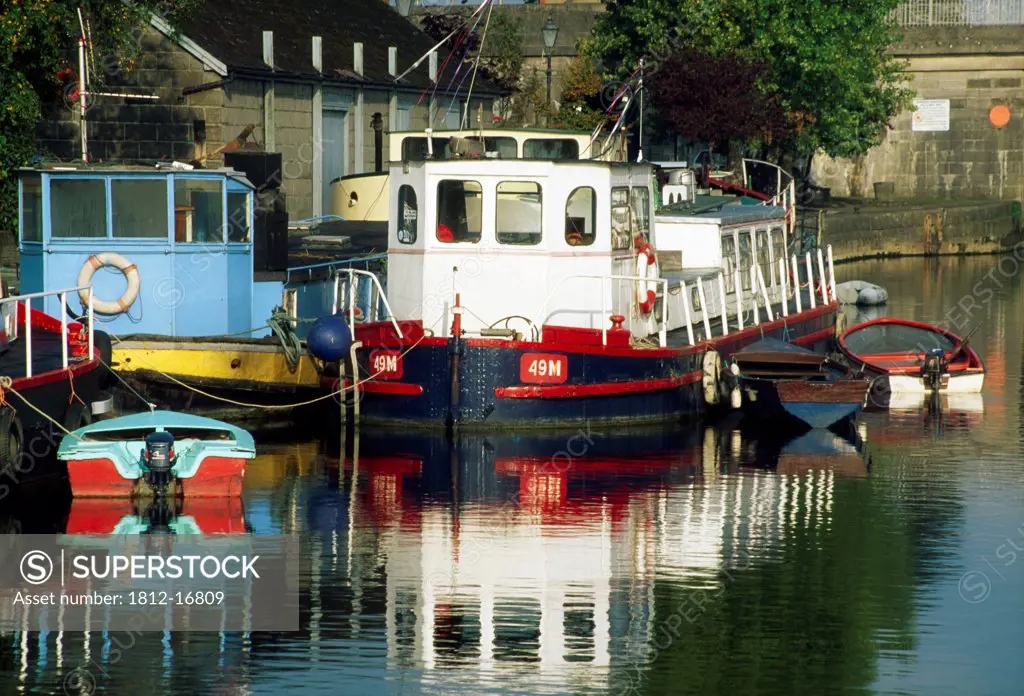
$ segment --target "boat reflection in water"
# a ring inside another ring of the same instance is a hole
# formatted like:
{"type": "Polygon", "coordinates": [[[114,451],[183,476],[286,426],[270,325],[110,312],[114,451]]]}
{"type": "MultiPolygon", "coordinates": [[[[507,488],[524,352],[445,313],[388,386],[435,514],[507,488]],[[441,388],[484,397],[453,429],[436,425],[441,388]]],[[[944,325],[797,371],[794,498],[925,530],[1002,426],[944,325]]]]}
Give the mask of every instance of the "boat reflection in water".
{"type": "MultiPolygon", "coordinates": [[[[453,442],[417,436],[351,437],[347,457],[314,445],[285,445],[255,459],[246,474],[246,521],[239,510],[225,510],[215,525],[190,499],[175,520],[190,514],[202,531],[240,531],[246,524],[257,533],[298,533],[303,536],[301,632],[286,634],[140,636],[128,661],[104,662],[102,638],[63,634],[60,652],[52,649],[53,635],[14,640],[11,648],[24,667],[17,687],[43,690],[79,664],[97,663],[91,674],[108,693],[119,693],[142,674],[157,674],[162,693],[197,693],[228,681],[233,688],[321,693],[340,688],[356,693],[404,691],[412,682],[426,689],[560,693],[620,690],[637,679],[650,660],[659,625],[675,607],[659,606],[654,583],[708,590],[723,588],[729,568],[751,569],[770,560],[799,524],[830,522],[837,478],[867,476],[856,436],[847,441],[829,431],[811,433],[797,441],[777,441],[739,428],[710,428],[680,431],[575,432],[564,435],[460,436],[453,442]],[[303,685],[294,686],[295,669],[303,669],[303,685]]],[[[68,531],[154,530],[151,512],[106,509],[74,501],[68,531]]]]}
{"type": "Polygon", "coordinates": [[[119,498],[76,498],[71,501],[66,527],[66,534],[238,534],[246,532],[243,503],[239,497],[195,498],[185,500],[160,498],[147,500],[134,500],[119,498]]]}

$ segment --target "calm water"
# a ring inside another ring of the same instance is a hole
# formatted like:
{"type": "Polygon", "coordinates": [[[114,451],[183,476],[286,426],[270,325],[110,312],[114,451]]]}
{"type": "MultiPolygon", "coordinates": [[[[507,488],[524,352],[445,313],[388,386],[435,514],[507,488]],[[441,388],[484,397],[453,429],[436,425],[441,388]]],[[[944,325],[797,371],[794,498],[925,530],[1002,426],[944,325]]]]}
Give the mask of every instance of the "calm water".
{"type": "MultiPolygon", "coordinates": [[[[1019,694],[1024,688],[1024,481],[1022,477],[1022,285],[1013,263],[988,257],[939,261],[915,259],[841,266],[840,279],[867,279],[889,287],[891,315],[975,327],[972,343],[988,362],[985,396],[944,403],[940,409],[863,414],[854,432],[785,441],[727,425],[670,432],[587,432],[571,437],[467,437],[455,442],[364,434],[340,458],[338,443],[269,444],[248,471],[244,506],[185,510],[204,528],[302,535],[303,631],[295,634],[145,634],[114,660],[109,637],[29,633],[0,637],[0,693],[335,694],[503,693],[540,694],[824,694],[841,692],[911,694],[1019,694]]],[[[7,528],[44,532],[98,523],[94,509],[38,499],[0,519],[7,528]]]]}

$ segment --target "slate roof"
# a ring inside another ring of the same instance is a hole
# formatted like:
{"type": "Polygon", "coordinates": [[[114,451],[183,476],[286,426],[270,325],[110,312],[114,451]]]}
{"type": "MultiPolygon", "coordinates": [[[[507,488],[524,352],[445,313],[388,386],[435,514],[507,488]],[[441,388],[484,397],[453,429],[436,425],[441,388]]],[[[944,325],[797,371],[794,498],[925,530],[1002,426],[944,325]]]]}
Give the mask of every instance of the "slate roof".
{"type": "MultiPolygon", "coordinates": [[[[180,21],[180,32],[237,73],[264,74],[269,72],[263,61],[263,30],[274,31],[274,61],[276,73],[313,79],[318,77],[312,65],[312,36],[322,36],[323,74],[327,80],[391,87],[395,84],[388,72],[388,46],[398,48],[398,74],[402,73],[416,60],[429,51],[436,42],[382,0],[205,0],[191,16],[180,21]],[[354,73],[353,46],[355,42],[363,42],[364,75],[362,79],[354,73]]],[[[431,85],[428,75],[428,59],[398,83],[408,88],[425,88],[431,85]]],[[[493,95],[498,93],[497,87],[479,78],[474,88],[476,94],[493,95]]],[[[443,47],[437,50],[439,67],[448,51],[443,47]]],[[[442,87],[448,84],[442,71],[437,80],[442,87]]]]}

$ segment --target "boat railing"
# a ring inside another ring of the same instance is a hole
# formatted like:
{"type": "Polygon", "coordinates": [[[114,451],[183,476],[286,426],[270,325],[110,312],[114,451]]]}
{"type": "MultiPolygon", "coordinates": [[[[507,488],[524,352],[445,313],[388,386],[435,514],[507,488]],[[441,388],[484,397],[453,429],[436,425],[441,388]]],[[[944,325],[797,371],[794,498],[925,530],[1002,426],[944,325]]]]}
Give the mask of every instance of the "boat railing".
{"type": "Polygon", "coordinates": [[[343,296],[342,285],[343,278],[348,281],[344,291],[345,303],[344,307],[349,317],[349,324],[353,331],[356,325],[357,285],[360,278],[369,278],[369,286],[370,298],[368,303],[369,313],[366,319],[372,321],[376,320],[377,307],[383,305],[388,320],[392,323],[398,338],[404,338],[403,334],[388,301],[385,293],[376,274],[369,271],[357,269],[351,267],[335,269],[333,296],[332,313],[337,314],[342,308],[342,300],[343,296]]]}
{"type": "MultiPolygon", "coordinates": [[[[575,280],[596,280],[601,282],[601,316],[610,317],[611,308],[609,307],[611,292],[611,283],[615,281],[640,282],[654,282],[660,287],[662,300],[661,307],[661,317],[658,331],[660,347],[667,347],[667,327],[668,319],[667,314],[668,280],[663,278],[653,279],[638,276],[620,275],[604,275],[578,274],[563,277],[552,287],[535,316],[534,324],[540,327],[544,322],[544,315],[552,298],[566,281],[575,280]]],[[[607,345],[607,327],[602,327],[602,345],[607,345]]]]}
{"type": "Polygon", "coordinates": [[[61,307],[61,324],[62,368],[67,370],[69,363],[68,342],[68,312],[67,297],[68,293],[79,293],[86,291],[86,319],[88,339],[88,360],[94,360],[94,298],[92,284],[62,289],[13,296],[0,299],[0,310],[11,304],[24,303],[25,377],[33,377],[32,352],[32,300],[57,296],[61,307]]]}

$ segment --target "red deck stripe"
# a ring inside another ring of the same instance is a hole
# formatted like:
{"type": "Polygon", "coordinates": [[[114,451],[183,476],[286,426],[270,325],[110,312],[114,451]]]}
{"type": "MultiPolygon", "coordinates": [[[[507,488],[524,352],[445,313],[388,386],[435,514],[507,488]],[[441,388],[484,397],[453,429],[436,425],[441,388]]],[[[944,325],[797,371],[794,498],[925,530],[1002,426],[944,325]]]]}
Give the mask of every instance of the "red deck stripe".
{"type": "Polygon", "coordinates": [[[499,387],[495,389],[496,398],[515,398],[519,399],[536,398],[573,398],[650,392],[667,390],[693,383],[702,379],[703,375],[702,370],[681,376],[650,380],[577,385],[499,387]]]}
{"type": "MultiPolygon", "coordinates": [[[[359,390],[368,393],[373,393],[393,395],[404,395],[419,396],[424,393],[424,389],[421,385],[408,383],[376,381],[364,381],[359,383],[359,390]]],[[[351,388],[351,381],[346,379],[345,384],[346,388],[351,388]]]]}

